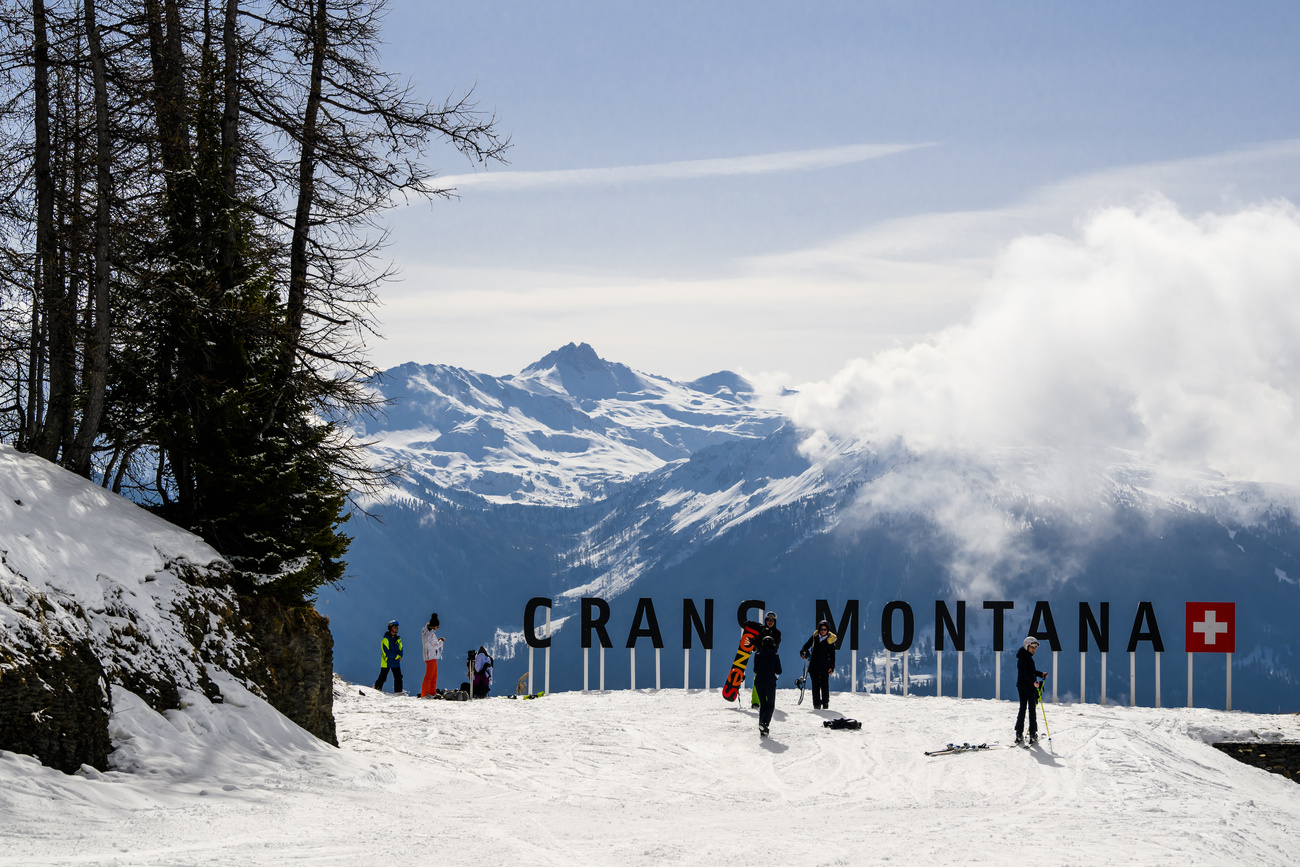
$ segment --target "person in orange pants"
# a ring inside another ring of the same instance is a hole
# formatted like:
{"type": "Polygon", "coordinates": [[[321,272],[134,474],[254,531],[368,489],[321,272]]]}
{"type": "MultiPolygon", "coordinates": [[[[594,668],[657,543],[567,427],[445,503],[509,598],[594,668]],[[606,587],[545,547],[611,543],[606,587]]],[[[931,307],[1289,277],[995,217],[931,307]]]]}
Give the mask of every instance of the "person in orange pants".
{"type": "Polygon", "coordinates": [[[436,612],[431,615],[428,623],[422,629],[422,646],[426,669],[420,693],[421,698],[436,696],[438,663],[442,655],[444,639],[436,635],[436,631],[439,627],[439,620],[436,612]]]}

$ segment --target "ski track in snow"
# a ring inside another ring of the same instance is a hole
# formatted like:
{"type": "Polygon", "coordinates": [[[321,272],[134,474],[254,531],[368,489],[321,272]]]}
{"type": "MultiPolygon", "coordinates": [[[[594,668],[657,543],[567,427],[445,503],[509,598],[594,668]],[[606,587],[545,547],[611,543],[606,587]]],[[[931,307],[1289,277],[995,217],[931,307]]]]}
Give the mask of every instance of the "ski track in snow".
{"type": "Polygon", "coordinates": [[[1288,779],[1243,765],[1209,746],[1209,740],[1300,738],[1299,718],[1207,710],[1048,705],[1053,744],[937,757],[923,755],[950,742],[1010,742],[1015,705],[1009,701],[833,694],[829,712],[795,705],[795,690],[780,690],[770,739],[757,738],[756,712],[701,691],[562,693],[530,701],[441,702],[386,695],[339,682],[335,705],[341,748],[336,750],[285,724],[273,710],[245,692],[214,706],[195,693],[187,708],[160,717],[129,695],[119,697],[114,721],[119,771],[66,776],[11,753],[0,752],[0,864],[192,865],[197,864],[718,864],[734,859],[799,864],[1206,864],[1294,865],[1300,792],[1288,779]],[[821,721],[844,714],[863,722],[861,731],[828,731],[821,721]]]}

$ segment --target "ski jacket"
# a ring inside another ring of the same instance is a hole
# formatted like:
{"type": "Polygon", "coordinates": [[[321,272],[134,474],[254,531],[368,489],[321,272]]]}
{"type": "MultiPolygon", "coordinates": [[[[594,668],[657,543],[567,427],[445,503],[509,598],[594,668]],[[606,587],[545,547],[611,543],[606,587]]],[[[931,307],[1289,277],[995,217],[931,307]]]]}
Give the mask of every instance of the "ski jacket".
{"type": "Polygon", "coordinates": [[[762,639],[769,635],[773,637],[776,646],[778,650],[781,642],[781,632],[779,628],[774,626],[769,628],[765,624],[759,627],[759,634],[756,642],[761,646],[762,639]]]}
{"type": "Polygon", "coordinates": [[[436,630],[430,630],[426,624],[422,629],[422,639],[423,657],[426,662],[432,660],[439,660],[442,656],[443,645],[445,640],[436,635],[436,630]]]}
{"type": "Polygon", "coordinates": [[[754,686],[760,688],[774,688],[778,677],[782,672],[780,658],[775,648],[760,648],[753,658],[754,686]]]}
{"type": "Polygon", "coordinates": [[[1048,673],[1039,671],[1035,668],[1033,655],[1027,648],[1021,647],[1017,652],[1017,680],[1016,685],[1018,689],[1026,688],[1033,689],[1037,678],[1046,677],[1048,673]]]}
{"type": "Polygon", "coordinates": [[[381,641],[381,668],[399,668],[402,654],[402,642],[400,636],[385,632],[381,641]]]}
{"type": "Polygon", "coordinates": [[[493,682],[492,677],[492,659],[482,648],[477,655],[474,662],[475,677],[474,679],[476,683],[482,683],[491,688],[493,682]]]}
{"type": "Polygon", "coordinates": [[[809,671],[818,671],[834,669],[835,664],[835,646],[836,636],[831,632],[823,639],[816,631],[801,648],[801,655],[809,653],[809,671]]]}

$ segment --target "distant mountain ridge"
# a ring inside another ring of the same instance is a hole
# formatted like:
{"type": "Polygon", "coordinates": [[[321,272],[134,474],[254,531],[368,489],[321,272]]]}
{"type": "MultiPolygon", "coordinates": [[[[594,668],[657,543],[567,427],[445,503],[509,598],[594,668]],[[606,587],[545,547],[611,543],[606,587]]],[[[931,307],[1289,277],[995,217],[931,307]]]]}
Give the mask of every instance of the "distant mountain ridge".
{"type": "MultiPolygon", "coordinates": [[[[580,686],[581,664],[573,622],[581,596],[598,595],[615,607],[610,634],[627,633],[638,596],[668,606],[664,634],[673,635],[681,598],[716,598],[719,641],[730,643],[732,607],[745,599],[762,599],[795,635],[813,626],[813,600],[860,600],[861,683],[882,682],[881,609],[892,600],[910,600],[917,614],[914,674],[931,665],[934,599],[969,599],[974,652],[966,654],[966,695],[992,693],[991,623],[979,598],[1016,600],[1006,628],[1023,634],[1035,600],[1051,600],[1068,645],[1075,640],[1072,605],[1113,602],[1115,643],[1125,639],[1138,601],[1155,600],[1169,650],[1181,649],[1181,605],[1195,599],[1237,601],[1240,621],[1234,706],[1266,710],[1300,703],[1294,614],[1300,610],[1300,535],[1290,514],[1250,506],[1258,488],[1200,475],[1166,490],[1132,456],[1117,452],[1072,497],[1055,490],[1049,454],[1013,450],[980,458],[917,454],[869,442],[845,442],[796,428],[777,401],[725,370],[682,384],[601,359],[588,344],[568,344],[511,376],[494,377],[444,365],[403,365],[386,372],[376,387],[393,402],[386,417],[361,432],[374,440],[375,459],[407,467],[401,482],[369,506],[383,521],[356,523],[348,585],[321,596],[321,610],[332,617],[340,673],[365,681],[384,622],[439,613],[450,643],[462,652],[484,643],[495,648],[502,677],[519,674],[522,606],[533,596],[550,596],[556,621],[554,689],[580,686]],[[953,516],[970,519],[963,533],[953,531],[953,516]],[[917,489],[928,493],[925,503],[907,500],[917,489]],[[1237,517],[1254,509],[1266,519],[1237,517]]],[[[1065,653],[1061,675],[1062,693],[1078,690],[1077,656],[1065,653]]],[[[1111,700],[1127,692],[1127,666],[1112,664],[1107,675],[1111,700]]],[[[1198,704],[1224,687],[1203,664],[1198,670],[1198,704]]],[[[1165,673],[1165,704],[1174,703],[1186,684],[1172,668],[1165,673]]],[[[615,652],[609,677],[627,683],[629,661],[615,652]]],[[[653,681],[647,653],[638,656],[638,686],[653,681]]],[[[714,656],[714,685],[720,683],[726,650],[714,656]]],[[[681,684],[681,669],[670,667],[666,685],[681,684]]],[[[833,682],[846,687],[847,664],[833,682]]],[[[1149,678],[1138,701],[1151,701],[1149,678]]]]}
{"type": "Polygon", "coordinates": [[[394,404],[385,417],[365,425],[358,433],[376,440],[376,455],[410,467],[406,488],[418,488],[422,480],[437,487],[464,490],[493,501],[537,505],[570,505],[607,495],[611,486],[687,457],[700,448],[738,440],[761,439],[779,428],[784,421],[775,407],[766,406],[742,377],[724,370],[691,384],[680,384],[601,359],[590,345],[569,343],[512,376],[494,377],[448,366],[408,364],[386,371],[375,387],[394,404]]]}

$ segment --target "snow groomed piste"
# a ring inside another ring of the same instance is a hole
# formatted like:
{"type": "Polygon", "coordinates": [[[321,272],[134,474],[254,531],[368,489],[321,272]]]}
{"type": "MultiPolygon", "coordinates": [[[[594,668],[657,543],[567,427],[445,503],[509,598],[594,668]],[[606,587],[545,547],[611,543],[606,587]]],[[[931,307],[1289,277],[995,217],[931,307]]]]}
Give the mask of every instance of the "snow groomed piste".
{"type": "Polygon", "coordinates": [[[161,717],[128,693],[114,690],[115,771],[66,776],[13,754],[0,754],[1,864],[328,864],[389,863],[587,865],[719,864],[762,841],[762,858],[772,863],[865,864],[1293,864],[1300,791],[1287,779],[1240,763],[1210,745],[1228,741],[1267,743],[1300,740],[1300,717],[1205,710],[1059,705],[1050,710],[1057,755],[1037,746],[931,758],[923,753],[950,742],[989,743],[1009,740],[1015,705],[1006,701],[832,693],[829,711],[797,705],[797,689],[780,689],[769,739],[757,739],[755,712],[720,700],[717,691],[653,690],[550,694],[536,700],[433,701],[390,694],[380,701],[369,688],[338,682],[334,698],[340,749],[317,742],[226,678],[222,704],[186,694],[183,709],[161,717]],[[863,722],[861,731],[831,731],[822,723],[845,715],[863,722]]]}

